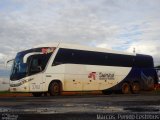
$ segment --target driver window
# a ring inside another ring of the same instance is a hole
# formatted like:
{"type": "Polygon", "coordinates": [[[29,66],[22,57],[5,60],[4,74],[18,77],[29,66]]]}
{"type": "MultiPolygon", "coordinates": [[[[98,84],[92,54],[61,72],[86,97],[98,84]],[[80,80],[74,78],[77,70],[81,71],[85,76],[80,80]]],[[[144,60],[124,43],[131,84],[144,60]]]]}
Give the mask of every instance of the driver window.
{"type": "Polygon", "coordinates": [[[31,67],[35,68],[36,67],[41,65],[41,60],[37,58],[33,59],[32,62],[31,67]]]}
{"type": "Polygon", "coordinates": [[[30,65],[29,66],[29,74],[33,74],[41,72],[44,70],[51,55],[52,54],[39,54],[37,55],[33,55],[29,57],[27,61],[30,65]]]}
{"type": "Polygon", "coordinates": [[[37,73],[41,71],[42,70],[41,67],[41,59],[37,57],[33,57],[31,62],[30,71],[32,73],[37,73]]]}

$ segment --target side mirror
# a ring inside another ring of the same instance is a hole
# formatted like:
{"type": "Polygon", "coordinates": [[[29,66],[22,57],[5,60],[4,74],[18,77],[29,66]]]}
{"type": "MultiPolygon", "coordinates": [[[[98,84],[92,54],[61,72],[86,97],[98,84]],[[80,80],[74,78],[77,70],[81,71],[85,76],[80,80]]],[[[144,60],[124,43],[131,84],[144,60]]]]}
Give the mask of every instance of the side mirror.
{"type": "Polygon", "coordinates": [[[5,67],[6,69],[9,65],[11,67],[14,61],[14,59],[9,59],[11,60],[6,60],[5,63],[5,67]]]}

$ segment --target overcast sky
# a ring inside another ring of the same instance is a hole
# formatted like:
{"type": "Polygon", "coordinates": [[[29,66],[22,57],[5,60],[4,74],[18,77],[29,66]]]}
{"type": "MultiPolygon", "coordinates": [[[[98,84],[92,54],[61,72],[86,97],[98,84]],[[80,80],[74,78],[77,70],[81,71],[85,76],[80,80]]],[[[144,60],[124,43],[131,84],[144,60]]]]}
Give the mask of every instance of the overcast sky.
{"type": "Polygon", "coordinates": [[[160,52],[159,54],[160,46],[160,0],[0,0],[0,64],[2,65],[3,61],[8,57],[13,57],[16,52],[39,44],[51,42],[60,42],[81,44],[84,45],[102,47],[117,50],[129,52],[133,52],[133,48],[135,47],[136,53],[140,53],[152,55],[154,59],[156,65],[160,64],[160,52]]]}

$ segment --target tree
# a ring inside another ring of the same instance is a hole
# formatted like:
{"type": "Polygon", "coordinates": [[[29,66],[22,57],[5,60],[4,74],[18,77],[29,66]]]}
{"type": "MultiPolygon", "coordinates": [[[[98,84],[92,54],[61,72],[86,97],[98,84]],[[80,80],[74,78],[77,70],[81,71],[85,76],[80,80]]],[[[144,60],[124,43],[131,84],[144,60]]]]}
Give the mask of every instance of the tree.
{"type": "Polygon", "coordinates": [[[160,64],[159,66],[156,66],[156,68],[160,68],[160,64]]]}

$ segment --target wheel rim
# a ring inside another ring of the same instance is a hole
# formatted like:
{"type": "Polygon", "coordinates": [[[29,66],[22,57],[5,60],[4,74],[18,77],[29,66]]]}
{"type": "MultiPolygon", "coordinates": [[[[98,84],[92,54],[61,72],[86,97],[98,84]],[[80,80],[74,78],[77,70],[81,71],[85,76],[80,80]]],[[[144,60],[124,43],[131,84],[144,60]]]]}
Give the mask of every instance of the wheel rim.
{"type": "Polygon", "coordinates": [[[132,86],[132,89],[133,93],[138,93],[140,91],[140,87],[138,83],[134,83],[132,86]]]}
{"type": "Polygon", "coordinates": [[[51,86],[50,92],[51,96],[55,96],[60,94],[60,88],[58,83],[52,83],[51,86]]]}
{"type": "Polygon", "coordinates": [[[122,87],[122,93],[127,94],[130,92],[130,88],[128,84],[129,83],[124,83],[122,87]]]}
{"type": "Polygon", "coordinates": [[[53,91],[56,93],[60,92],[59,91],[59,87],[56,83],[53,87],[53,91]]]}

